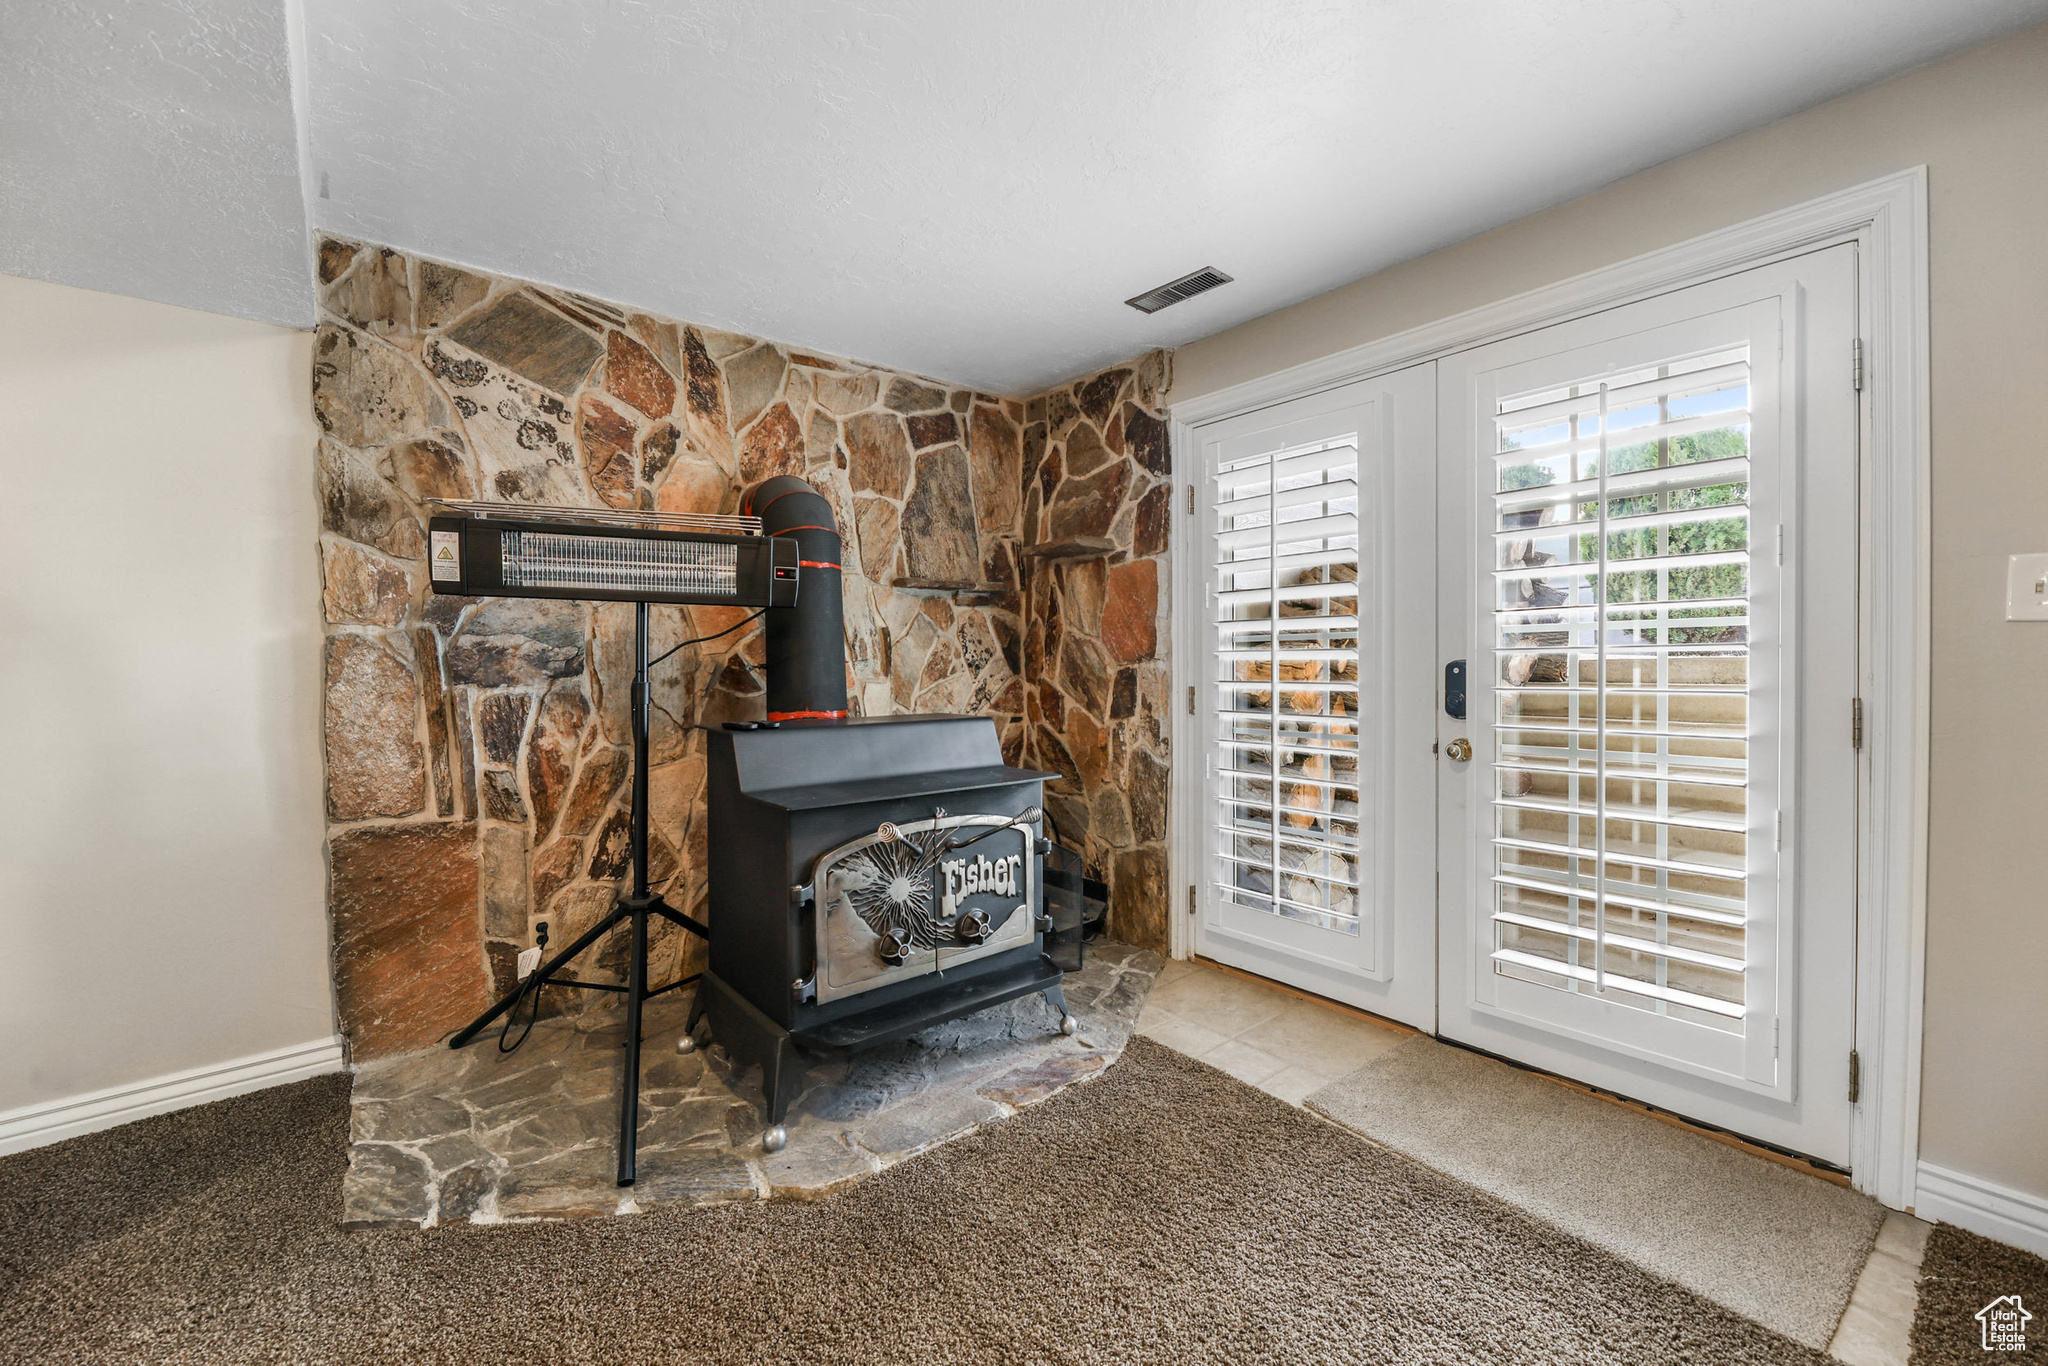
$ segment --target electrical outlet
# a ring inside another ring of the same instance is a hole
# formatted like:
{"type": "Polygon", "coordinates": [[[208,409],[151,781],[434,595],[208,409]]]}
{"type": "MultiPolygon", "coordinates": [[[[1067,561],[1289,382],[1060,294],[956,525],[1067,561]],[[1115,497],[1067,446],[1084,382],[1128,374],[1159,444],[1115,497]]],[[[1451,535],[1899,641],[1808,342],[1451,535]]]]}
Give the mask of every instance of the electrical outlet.
{"type": "Polygon", "coordinates": [[[520,951],[517,957],[517,977],[523,980],[534,972],[540,964],[542,952],[541,947],[535,946],[520,951]]]}
{"type": "Polygon", "coordinates": [[[2048,620],[2048,554],[2014,554],[2009,557],[2006,614],[2006,620],[2048,620]]]}

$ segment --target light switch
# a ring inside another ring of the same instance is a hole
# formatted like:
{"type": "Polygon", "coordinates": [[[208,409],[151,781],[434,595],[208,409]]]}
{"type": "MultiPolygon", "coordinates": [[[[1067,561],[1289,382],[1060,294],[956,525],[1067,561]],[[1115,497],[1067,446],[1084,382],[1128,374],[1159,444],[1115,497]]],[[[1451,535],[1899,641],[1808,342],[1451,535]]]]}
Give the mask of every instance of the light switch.
{"type": "Polygon", "coordinates": [[[2048,554],[2013,554],[2009,558],[2006,620],[2048,620],[2048,554]]]}

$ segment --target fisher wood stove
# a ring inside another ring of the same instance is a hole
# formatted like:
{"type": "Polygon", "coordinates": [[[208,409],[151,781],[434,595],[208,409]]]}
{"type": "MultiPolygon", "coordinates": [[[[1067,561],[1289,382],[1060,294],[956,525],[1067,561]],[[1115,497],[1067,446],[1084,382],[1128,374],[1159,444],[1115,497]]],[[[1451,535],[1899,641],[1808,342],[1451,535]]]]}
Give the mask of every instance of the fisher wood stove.
{"type": "Polygon", "coordinates": [[[1041,784],[1051,774],[1004,765],[993,721],[979,716],[910,716],[711,731],[709,755],[710,967],[700,982],[690,1026],[708,1013],[712,1034],[740,1066],[762,1065],[767,1141],[774,1148],[807,1059],[859,1051],[1030,993],[1043,992],[1072,1032],[1058,968],[1046,953],[1041,861],[1041,784]]]}
{"type": "Polygon", "coordinates": [[[1042,992],[1059,1013],[1063,1033],[1076,1028],[1061,989],[1062,970],[1047,953],[1042,786],[1051,773],[1005,765],[993,720],[966,716],[847,717],[839,584],[839,543],[828,503],[803,481],[783,475],[749,491],[745,510],[762,518],[767,534],[798,539],[803,575],[796,605],[767,613],[767,720],[708,727],[710,963],[697,987],[683,1049],[691,1048],[702,1019],[738,1067],[762,1066],[766,1148],[774,1152],[786,1141],[784,1122],[808,1061],[857,1052],[1028,994],[1042,992]]]}

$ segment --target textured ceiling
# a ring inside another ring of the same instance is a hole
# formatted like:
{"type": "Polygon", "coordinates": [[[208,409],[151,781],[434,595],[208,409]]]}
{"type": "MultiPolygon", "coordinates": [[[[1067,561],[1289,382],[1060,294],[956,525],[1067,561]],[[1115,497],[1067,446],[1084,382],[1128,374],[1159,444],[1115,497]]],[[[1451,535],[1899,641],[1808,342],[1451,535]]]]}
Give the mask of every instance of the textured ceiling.
{"type": "Polygon", "coordinates": [[[2048,16],[2045,0],[1032,0],[135,0],[40,0],[11,7],[0,55],[0,270],[297,325],[312,316],[302,183],[316,226],[805,346],[1018,395],[1155,346],[1181,344],[1569,198],[1631,172],[2048,16]],[[1206,264],[1238,282],[1147,319],[1120,300],[1206,264]],[[290,36],[296,20],[306,59],[294,83],[290,36]]]}
{"type": "Polygon", "coordinates": [[[645,0],[306,0],[313,111],[311,144],[319,226],[668,313],[1020,395],[1151,347],[1186,342],[1575,196],[1631,172],[2048,15],[2045,0],[1390,0],[1377,3],[1221,0],[1047,0],[1003,5],[952,0],[645,0]],[[1206,264],[1238,282],[1147,319],[1123,298],[1206,264]]]}
{"type": "Polygon", "coordinates": [[[295,326],[311,325],[314,306],[294,115],[286,6],[278,0],[21,0],[0,10],[0,272],[295,326]]]}

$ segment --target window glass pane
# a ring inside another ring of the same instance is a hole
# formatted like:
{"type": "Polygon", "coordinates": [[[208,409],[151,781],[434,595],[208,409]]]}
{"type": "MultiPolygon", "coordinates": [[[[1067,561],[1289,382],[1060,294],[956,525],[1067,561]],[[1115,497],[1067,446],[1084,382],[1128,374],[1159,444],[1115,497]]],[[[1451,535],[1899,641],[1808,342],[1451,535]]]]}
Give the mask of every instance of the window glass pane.
{"type": "Polygon", "coordinates": [[[1497,422],[1493,620],[1490,680],[1497,774],[1494,801],[1494,970],[1557,991],[1586,993],[1709,1028],[1740,1032],[1744,1005],[1748,724],[1748,381],[1746,349],[1696,357],[1502,401],[1497,422]]]}
{"type": "Polygon", "coordinates": [[[1213,886],[1226,902],[1351,936],[1360,934],[1362,828],[1370,828],[1361,811],[1359,570],[1361,545],[1357,450],[1348,442],[1273,452],[1231,464],[1217,473],[1216,715],[1212,718],[1222,823],[1213,886]]]}

